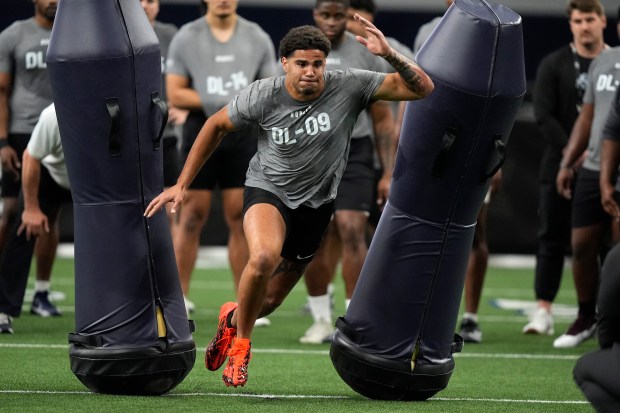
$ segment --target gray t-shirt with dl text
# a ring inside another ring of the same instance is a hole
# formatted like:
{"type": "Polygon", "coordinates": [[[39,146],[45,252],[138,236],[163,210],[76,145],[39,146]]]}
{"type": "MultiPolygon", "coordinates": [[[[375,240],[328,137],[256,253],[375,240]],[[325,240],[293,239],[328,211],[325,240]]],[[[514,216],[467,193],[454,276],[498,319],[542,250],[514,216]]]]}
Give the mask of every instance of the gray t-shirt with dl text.
{"type": "Polygon", "coordinates": [[[9,133],[20,133],[31,134],[43,109],[52,103],[52,93],[46,63],[46,55],[51,33],[51,31],[38,25],[34,18],[15,22],[3,31],[0,35],[0,72],[9,73],[12,77],[13,82],[9,99],[10,116],[9,133]]]}
{"type": "Polygon", "coordinates": [[[200,96],[205,116],[211,116],[223,107],[242,89],[256,80],[276,75],[277,71],[275,50],[269,35],[256,24],[239,16],[232,37],[225,43],[218,41],[213,35],[204,17],[188,23],[182,27],[172,40],[169,50],[166,65],[166,73],[184,76],[191,80],[191,87],[197,91],[200,96]]]}
{"type": "Polygon", "coordinates": [[[278,196],[287,207],[294,209],[303,204],[315,209],[335,198],[338,186],[346,165],[352,131],[359,113],[364,110],[383,81],[386,74],[363,70],[349,69],[345,71],[325,71],[325,89],[319,97],[311,101],[302,102],[292,98],[286,89],[284,76],[257,81],[239,93],[229,104],[227,108],[229,117],[236,128],[259,124],[258,153],[251,159],[246,178],[246,186],[261,188],[278,196]]]}
{"type": "Polygon", "coordinates": [[[603,130],[608,115],[612,106],[620,80],[620,47],[614,47],[603,52],[592,62],[589,68],[588,79],[588,83],[583,100],[584,103],[590,103],[594,105],[594,115],[592,121],[588,146],[588,154],[584,162],[583,167],[590,170],[600,171],[601,147],[603,130]]]}

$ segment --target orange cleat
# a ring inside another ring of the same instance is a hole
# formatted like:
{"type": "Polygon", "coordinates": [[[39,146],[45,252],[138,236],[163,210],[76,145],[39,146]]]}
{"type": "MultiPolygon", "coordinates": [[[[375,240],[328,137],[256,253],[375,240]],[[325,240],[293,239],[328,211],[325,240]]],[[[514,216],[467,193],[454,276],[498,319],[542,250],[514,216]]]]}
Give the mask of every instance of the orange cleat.
{"type": "Polygon", "coordinates": [[[240,338],[236,337],[228,353],[229,359],[228,363],[224,370],[222,378],[227,387],[231,387],[244,386],[248,379],[248,365],[251,358],[251,343],[249,339],[240,338]]]}
{"type": "Polygon", "coordinates": [[[237,303],[231,302],[227,302],[221,306],[218,327],[216,334],[207,347],[205,354],[205,365],[208,370],[215,371],[219,369],[225,361],[233,340],[236,336],[236,328],[228,327],[227,323],[227,319],[230,313],[237,308],[237,303]]]}

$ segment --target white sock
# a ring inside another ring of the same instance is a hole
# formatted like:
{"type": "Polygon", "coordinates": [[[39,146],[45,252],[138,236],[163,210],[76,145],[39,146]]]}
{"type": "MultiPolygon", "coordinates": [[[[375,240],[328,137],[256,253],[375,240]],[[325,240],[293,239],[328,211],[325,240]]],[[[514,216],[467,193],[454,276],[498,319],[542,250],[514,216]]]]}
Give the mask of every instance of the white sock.
{"type": "Polygon", "coordinates": [[[38,292],[42,292],[49,291],[50,289],[50,281],[44,281],[36,280],[35,283],[35,291],[38,292]]]}
{"type": "Polygon", "coordinates": [[[464,312],[463,319],[468,319],[473,321],[477,323],[478,321],[478,317],[477,313],[464,312]]]}
{"type": "Polygon", "coordinates": [[[327,289],[328,296],[329,295],[333,295],[335,288],[333,283],[329,283],[327,289]]]}
{"type": "Polygon", "coordinates": [[[346,299],[345,300],[345,313],[348,309],[349,305],[351,301],[352,300],[348,298],[346,299]]]}
{"type": "Polygon", "coordinates": [[[331,325],[331,314],[330,301],[329,294],[318,296],[308,296],[308,301],[312,316],[313,316],[314,322],[318,322],[319,320],[328,321],[331,325]]]}

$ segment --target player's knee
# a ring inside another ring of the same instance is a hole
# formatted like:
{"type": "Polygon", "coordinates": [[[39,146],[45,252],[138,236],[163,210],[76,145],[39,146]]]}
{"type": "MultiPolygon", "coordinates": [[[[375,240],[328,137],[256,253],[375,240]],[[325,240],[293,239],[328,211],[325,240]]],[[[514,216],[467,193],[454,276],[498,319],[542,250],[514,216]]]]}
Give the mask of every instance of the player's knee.
{"type": "Polygon", "coordinates": [[[237,230],[243,227],[243,214],[241,209],[233,211],[225,211],[224,218],[227,225],[231,230],[237,230]]]}
{"type": "Polygon", "coordinates": [[[245,236],[244,234],[243,223],[242,219],[238,219],[240,220],[226,220],[227,226],[231,235],[235,236],[245,236]]]}
{"type": "Polygon", "coordinates": [[[249,259],[248,264],[252,270],[253,273],[264,277],[270,277],[278,263],[281,259],[280,255],[269,250],[265,249],[252,253],[249,259]]]}
{"type": "Polygon", "coordinates": [[[207,216],[204,212],[195,210],[190,210],[188,211],[183,211],[182,213],[183,215],[180,221],[181,228],[186,232],[190,232],[191,233],[201,231],[203,226],[206,222],[207,216]]]}
{"type": "Polygon", "coordinates": [[[365,244],[365,227],[363,226],[355,225],[346,223],[339,226],[339,233],[343,244],[345,248],[359,248],[365,244]]]}
{"type": "Polygon", "coordinates": [[[592,239],[587,240],[583,239],[576,239],[578,240],[573,240],[572,245],[573,260],[578,261],[584,261],[590,259],[597,259],[598,242],[593,242],[592,239]]]}

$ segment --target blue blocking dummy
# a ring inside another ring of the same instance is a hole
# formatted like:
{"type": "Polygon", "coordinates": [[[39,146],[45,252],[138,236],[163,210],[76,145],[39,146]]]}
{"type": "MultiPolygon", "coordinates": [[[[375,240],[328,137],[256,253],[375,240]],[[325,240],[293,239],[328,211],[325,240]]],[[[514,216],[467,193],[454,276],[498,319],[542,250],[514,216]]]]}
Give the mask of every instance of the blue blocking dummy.
{"type": "Polygon", "coordinates": [[[161,68],[159,42],[138,0],[63,0],[59,5],[47,55],[47,61],[74,202],[75,254],[76,332],[69,335],[71,370],[91,391],[118,394],[163,394],[179,384],[188,374],[195,362],[195,347],[181,292],[166,214],[161,213],[148,220],[143,217],[145,207],[163,188],[161,134],[167,119],[166,105],[161,100],[161,68]]]}
{"type": "Polygon", "coordinates": [[[333,364],[343,380],[360,394],[374,399],[425,400],[446,387],[454,367],[453,353],[462,349],[462,339],[454,333],[477,216],[493,176],[504,161],[505,145],[526,89],[524,68],[521,17],[509,9],[480,0],[456,0],[418,54],[417,61],[431,77],[436,88],[427,99],[408,103],[402,129],[389,201],[383,213],[346,315],[338,320],[330,354],[333,364]]]}

